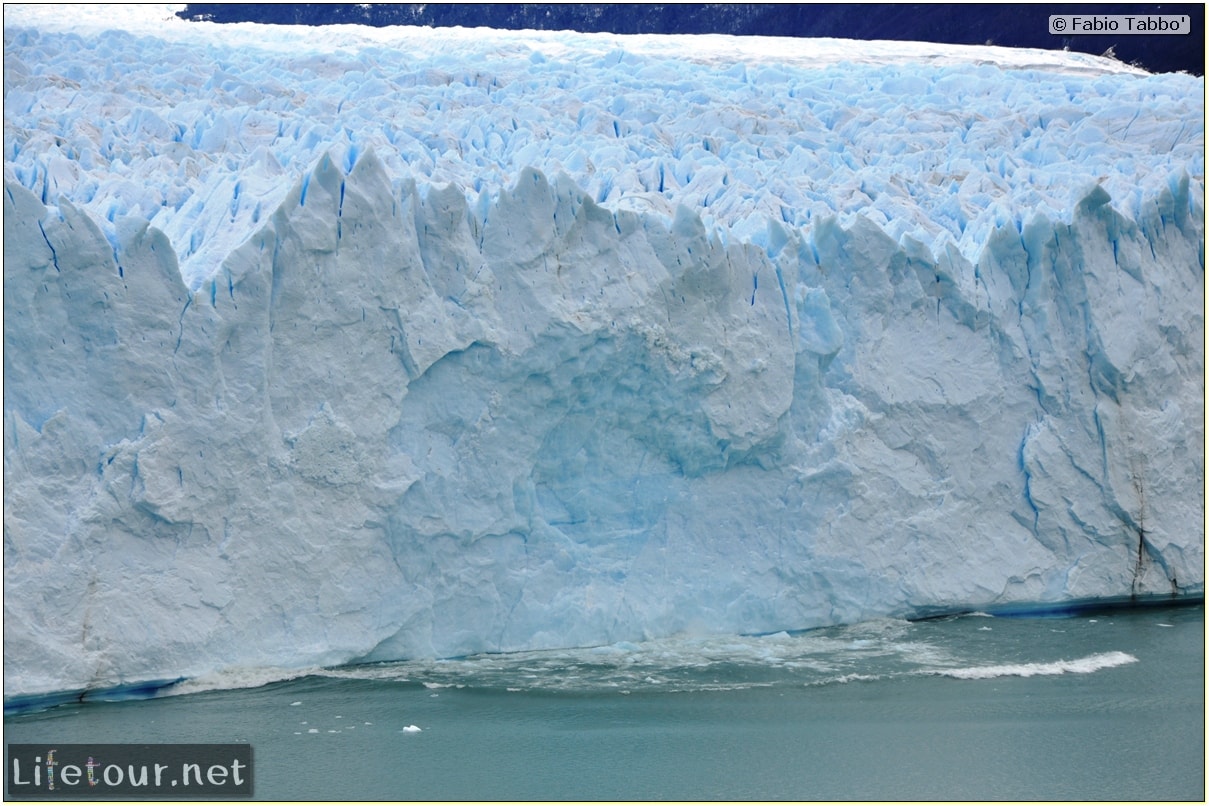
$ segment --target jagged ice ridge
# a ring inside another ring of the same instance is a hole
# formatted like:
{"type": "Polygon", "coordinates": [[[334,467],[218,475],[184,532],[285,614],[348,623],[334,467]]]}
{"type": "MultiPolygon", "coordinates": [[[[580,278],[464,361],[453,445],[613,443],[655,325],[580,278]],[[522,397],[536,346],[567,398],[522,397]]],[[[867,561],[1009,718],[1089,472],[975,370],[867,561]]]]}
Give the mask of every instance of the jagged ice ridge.
{"type": "Polygon", "coordinates": [[[354,28],[323,30],[124,20],[125,29],[21,7],[5,11],[5,695],[95,688],[246,666],[289,666],[604,644],[692,632],[765,632],[977,606],[1149,594],[1204,594],[1204,85],[1190,75],[1154,75],[1082,55],[907,44],[354,28]]]}

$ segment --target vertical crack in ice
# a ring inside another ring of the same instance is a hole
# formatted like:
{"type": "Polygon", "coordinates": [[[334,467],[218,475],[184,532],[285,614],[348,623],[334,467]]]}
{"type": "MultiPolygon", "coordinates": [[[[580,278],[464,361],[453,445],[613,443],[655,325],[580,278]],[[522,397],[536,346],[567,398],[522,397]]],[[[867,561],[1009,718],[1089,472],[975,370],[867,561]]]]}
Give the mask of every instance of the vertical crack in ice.
{"type": "Polygon", "coordinates": [[[339,188],[339,196],[336,219],[336,223],[337,241],[341,240],[342,236],[343,212],[343,207],[345,198],[346,182],[342,177],[339,188]]]}
{"type": "Polygon", "coordinates": [[[179,330],[173,351],[174,356],[178,353],[181,345],[185,330],[185,316],[193,300],[192,295],[187,296],[187,297],[178,319],[179,330]]]}
{"type": "Polygon", "coordinates": [[[1033,513],[1033,521],[1031,529],[1034,538],[1039,537],[1039,525],[1040,509],[1033,498],[1031,489],[1032,479],[1027,452],[1028,443],[1035,435],[1036,424],[1030,424],[1026,429],[1019,448],[1018,463],[1024,478],[1023,492],[1025,500],[1033,513]]]}
{"type": "Polygon", "coordinates": [[[52,263],[57,273],[61,273],[57,253],[46,232],[41,221],[37,221],[37,225],[47,246],[50,250],[52,258],[52,263]]]}
{"type": "Polygon", "coordinates": [[[786,314],[787,331],[792,346],[793,341],[793,330],[791,304],[788,292],[780,266],[774,266],[774,269],[786,314]]]}

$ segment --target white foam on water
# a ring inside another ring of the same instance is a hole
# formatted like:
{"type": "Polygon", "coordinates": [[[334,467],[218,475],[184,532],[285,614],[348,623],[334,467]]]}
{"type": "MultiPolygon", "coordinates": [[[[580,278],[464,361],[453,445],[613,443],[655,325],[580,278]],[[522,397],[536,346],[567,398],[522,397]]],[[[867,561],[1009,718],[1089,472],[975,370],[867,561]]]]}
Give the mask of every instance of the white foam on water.
{"type": "Polygon", "coordinates": [[[894,675],[867,674],[853,673],[837,677],[827,678],[807,683],[808,686],[820,686],[840,684],[845,684],[857,682],[874,682],[887,679],[894,675]]]}
{"type": "Polygon", "coordinates": [[[163,690],[163,696],[255,687],[309,676],[421,686],[434,698],[440,689],[492,689],[511,692],[540,691],[546,692],[727,691],[784,686],[822,686],[872,682],[925,674],[968,680],[1089,673],[1138,661],[1123,651],[1102,652],[1071,660],[1012,663],[978,662],[989,659],[972,657],[965,651],[919,638],[934,635],[928,626],[900,620],[881,619],[840,628],[756,636],[683,637],[582,648],[478,655],[457,659],[421,660],[324,668],[290,669],[260,668],[232,669],[183,682],[163,690]]]}
{"type": "MultiPolygon", "coordinates": [[[[156,696],[170,696],[199,693],[208,691],[256,688],[274,683],[292,680],[312,675],[321,670],[315,668],[293,669],[285,669],[277,667],[241,667],[222,670],[209,674],[185,680],[158,691],[156,696]]],[[[294,706],[301,705],[301,701],[295,701],[288,704],[294,706]]]]}
{"type": "Polygon", "coordinates": [[[929,670],[923,673],[969,680],[990,679],[1010,676],[1029,677],[1045,675],[1084,674],[1137,662],[1137,658],[1127,653],[1116,651],[1100,653],[1073,660],[1062,660],[1046,663],[1033,663],[994,665],[947,669],[929,670]]]}
{"type": "Polygon", "coordinates": [[[406,661],[318,670],[317,676],[420,684],[427,689],[477,687],[516,691],[721,691],[803,684],[809,685],[879,679],[889,675],[961,663],[945,649],[910,637],[915,625],[905,620],[879,619],[845,627],[791,634],[785,632],[756,636],[687,636],[643,642],[620,642],[610,645],[571,649],[485,654],[456,659],[406,661]]]}

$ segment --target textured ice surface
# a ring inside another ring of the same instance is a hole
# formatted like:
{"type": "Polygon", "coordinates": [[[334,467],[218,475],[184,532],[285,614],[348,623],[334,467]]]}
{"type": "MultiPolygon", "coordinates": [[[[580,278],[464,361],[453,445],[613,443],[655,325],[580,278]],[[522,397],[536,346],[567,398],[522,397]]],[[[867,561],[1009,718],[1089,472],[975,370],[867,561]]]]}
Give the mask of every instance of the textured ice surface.
{"type": "Polygon", "coordinates": [[[217,670],[611,644],[688,633],[761,633],[971,606],[1204,590],[1204,83],[1186,75],[1150,76],[1114,62],[1071,54],[904,44],[347,28],[332,31],[79,16],[8,7],[5,31],[5,683],[7,695],[206,674],[217,670]]]}

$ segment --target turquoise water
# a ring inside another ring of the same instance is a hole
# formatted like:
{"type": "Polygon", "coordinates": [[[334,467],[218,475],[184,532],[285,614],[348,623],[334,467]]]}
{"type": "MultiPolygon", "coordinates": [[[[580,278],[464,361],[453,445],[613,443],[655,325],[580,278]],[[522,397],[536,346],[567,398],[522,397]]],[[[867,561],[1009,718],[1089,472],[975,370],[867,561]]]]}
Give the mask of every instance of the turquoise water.
{"type": "Polygon", "coordinates": [[[256,799],[881,799],[1205,800],[1204,618],[1202,606],[1082,614],[1065,618],[994,618],[977,615],[923,622],[884,621],[794,635],[673,640],[599,648],[311,671],[290,680],[271,670],[244,670],[177,687],[175,695],[133,702],[75,704],[5,719],[5,740],[12,743],[247,742],[253,744],[256,799]]]}

